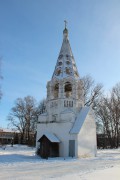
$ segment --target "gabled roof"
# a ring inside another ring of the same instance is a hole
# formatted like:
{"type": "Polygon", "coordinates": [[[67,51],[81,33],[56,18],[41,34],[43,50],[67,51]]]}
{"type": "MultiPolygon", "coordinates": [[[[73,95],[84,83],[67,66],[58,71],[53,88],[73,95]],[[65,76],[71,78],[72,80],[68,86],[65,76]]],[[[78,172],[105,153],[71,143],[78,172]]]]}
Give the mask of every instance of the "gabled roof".
{"type": "Polygon", "coordinates": [[[39,143],[40,141],[40,139],[44,136],[46,136],[51,142],[55,142],[60,143],[60,141],[56,136],[55,134],[48,132],[47,132],[43,134],[38,141],[39,143]]]}
{"type": "Polygon", "coordinates": [[[77,117],[71,130],[70,129],[70,134],[78,134],[87,116],[90,110],[90,107],[83,107],[77,117]]]}
{"type": "Polygon", "coordinates": [[[74,79],[79,79],[79,75],[75,61],[73,55],[70,45],[68,37],[68,30],[65,25],[65,28],[63,32],[63,41],[60,52],[58,58],[55,68],[52,78],[53,80],[53,78],[62,79],[68,77],[70,77],[74,79]]]}

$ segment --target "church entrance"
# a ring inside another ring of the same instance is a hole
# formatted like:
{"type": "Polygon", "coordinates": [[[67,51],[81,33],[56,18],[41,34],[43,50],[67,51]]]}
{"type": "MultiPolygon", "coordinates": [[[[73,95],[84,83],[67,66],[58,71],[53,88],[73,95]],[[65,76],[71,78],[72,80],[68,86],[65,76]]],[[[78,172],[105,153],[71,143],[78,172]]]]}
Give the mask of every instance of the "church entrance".
{"type": "Polygon", "coordinates": [[[39,153],[42,158],[55,157],[59,157],[59,143],[57,142],[51,142],[44,134],[39,140],[40,144],[40,148],[39,153]]]}
{"type": "Polygon", "coordinates": [[[70,157],[74,157],[75,155],[75,140],[69,140],[69,155],[70,157]]]}

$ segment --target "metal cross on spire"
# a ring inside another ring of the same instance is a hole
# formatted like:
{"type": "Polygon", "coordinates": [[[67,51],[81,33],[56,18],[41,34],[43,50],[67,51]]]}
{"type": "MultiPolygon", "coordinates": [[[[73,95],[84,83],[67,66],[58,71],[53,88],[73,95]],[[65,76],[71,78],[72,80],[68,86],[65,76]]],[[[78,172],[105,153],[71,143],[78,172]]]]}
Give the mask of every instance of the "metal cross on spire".
{"type": "Polygon", "coordinates": [[[68,21],[64,20],[65,25],[65,29],[66,29],[67,23],[67,22],[68,21]]]}

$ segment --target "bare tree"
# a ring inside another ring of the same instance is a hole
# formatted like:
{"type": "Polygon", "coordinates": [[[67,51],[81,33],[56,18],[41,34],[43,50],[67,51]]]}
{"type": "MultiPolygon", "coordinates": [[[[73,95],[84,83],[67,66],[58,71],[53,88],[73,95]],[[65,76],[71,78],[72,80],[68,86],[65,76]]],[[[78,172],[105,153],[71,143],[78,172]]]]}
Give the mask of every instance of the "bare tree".
{"type": "Polygon", "coordinates": [[[37,114],[36,108],[37,110],[36,102],[34,98],[30,96],[28,96],[24,98],[19,98],[15,101],[15,105],[14,106],[11,110],[10,115],[9,113],[8,119],[10,123],[10,125],[14,126],[15,127],[20,131],[21,135],[21,143],[25,137],[29,142],[30,136],[31,131],[33,134],[36,131],[35,126],[36,128],[35,124],[37,121],[37,116],[36,112],[37,114]]]}
{"type": "Polygon", "coordinates": [[[22,144],[25,134],[26,124],[24,116],[25,116],[24,102],[23,101],[21,98],[18,98],[15,102],[15,104],[13,108],[12,108],[10,113],[8,117],[8,121],[10,122],[9,125],[10,126],[14,127],[20,132],[21,136],[21,142],[22,144]]]}
{"type": "Polygon", "coordinates": [[[93,79],[90,75],[87,75],[81,78],[81,79],[83,83],[84,95],[84,105],[86,106],[90,106],[91,104],[94,109],[96,107],[100,97],[102,95],[102,91],[103,85],[100,83],[98,83],[96,84],[93,79]]]}
{"type": "Polygon", "coordinates": [[[42,99],[39,104],[38,107],[38,109],[39,115],[45,113],[46,111],[46,99],[42,99]]]}
{"type": "Polygon", "coordinates": [[[24,118],[25,116],[26,128],[26,136],[29,142],[30,136],[30,132],[34,132],[35,129],[32,127],[36,127],[34,126],[36,122],[36,110],[35,99],[33,97],[29,96],[28,96],[24,98],[24,106],[25,110],[25,114],[24,118]]]}
{"type": "Polygon", "coordinates": [[[102,97],[98,104],[96,113],[99,120],[103,125],[103,132],[107,138],[108,141],[111,148],[117,148],[119,146],[120,140],[119,142],[120,134],[120,83],[113,87],[111,92],[110,92],[109,96],[106,96],[102,97]]]}

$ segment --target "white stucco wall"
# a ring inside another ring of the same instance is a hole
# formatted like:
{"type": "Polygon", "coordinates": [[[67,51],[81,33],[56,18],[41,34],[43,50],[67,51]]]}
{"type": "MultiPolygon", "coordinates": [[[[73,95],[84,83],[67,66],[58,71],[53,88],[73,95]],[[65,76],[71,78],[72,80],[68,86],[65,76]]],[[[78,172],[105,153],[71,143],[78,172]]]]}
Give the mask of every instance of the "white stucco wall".
{"type": "Polygon", "coordinates": [[[89,113],[86,118],[78,135],[78,157],[96,156],[97,151],[96,140],[96,125],[95,120],[92,114],[90,113],[89,113]]]}
{"type": "MultiPolygon", "coordinates": [[[[37,137],[36,141],[38,141],[42,135],[46,132],[54,133],[59,139],[61,141],[59,145],[59,153],[60,157],[68,157],[69,155],[69,140],[73,140],[77,141],[77,135],[73,134],[70,134],[69,132],[73,124],[68,122],[67,123],[63,122],[65,123],[54,123],[42,124],[38,124],[37,131],[37,137]]],[[[39,142],[35,142],[37,143],[37,147],[38,147],[40,143],[39,142]]],[[[75,154],[77,157],[77,148],[75,154]]]]}

